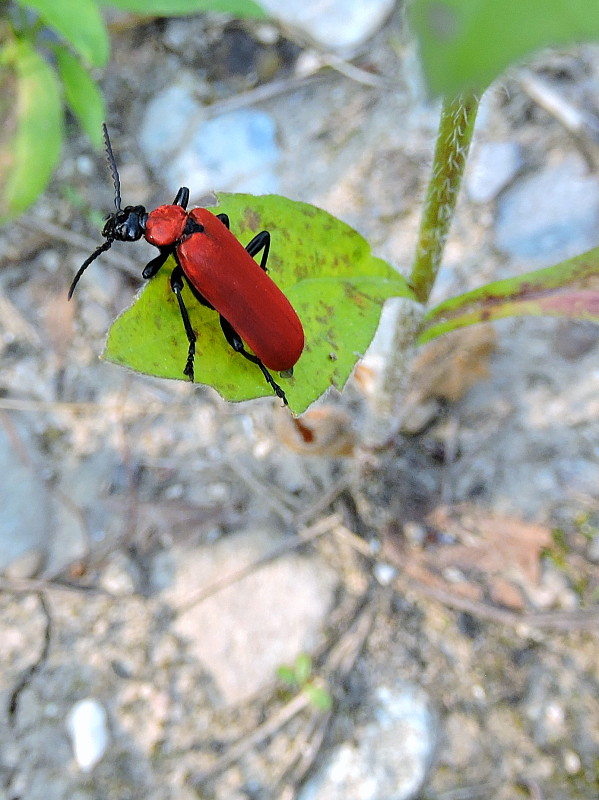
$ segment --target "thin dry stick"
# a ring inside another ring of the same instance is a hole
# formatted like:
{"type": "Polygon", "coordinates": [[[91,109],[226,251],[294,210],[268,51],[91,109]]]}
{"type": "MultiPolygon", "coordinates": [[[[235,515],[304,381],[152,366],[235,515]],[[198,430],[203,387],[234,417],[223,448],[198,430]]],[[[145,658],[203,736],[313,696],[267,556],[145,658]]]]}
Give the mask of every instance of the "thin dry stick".
{"type": "Polygon", "coordinates": [[[137,403],[130,401],[121,405],[116,401],[107,400],[102,402],[76,402],[28,400],[19,398],[6,398],[0,398],[0,409],[39,413],[44,412],[68,412],[76,414],[91,413],[97,415],[100,411],[105,415],[109,413],[114,413],[121,409],[124,414],[142,416],[146,418],[153,414],[165,414],[177,413],[189,415],[189,404],[170,404],[157,401],[146,403],[137,403]]]}
{"type": "Polygon", "coordinates": [[[0,318],[2,321],[2,326],[16,339],[25,341],[34,346],[41,345],[41,339],[34,327],[25,318],[15,305],[0,291],[0,318]]]}
{"type": "Polygon", "coordinates": [[[496,782],[487,782],[484,783],[448,790],[437,795],[437,800],[485,800],[488,798],[496,796],[499,787],[496,782]]]}
{"type": "Polygon", "coordinates": [[[12,578],[0,577],[0,591],[9,592],[15,594],[21,594],[42,592],[46,593],[55,592],[80,593],[99,595],[114,598],[123,599],[98,586],[69,584],[60,582],[54,579],[48,578],[12,578]]]}
{"type": "Polygon", "coordinates": [[[599,121],[596,117],[574,105],[553,87],[529,70],[524,70],[519,71],[520,84],[525,93],[536,103],[559,122],[573,137],[590,169],[597,169],[597,154],[589,146],[589,140],[599,145],[599,121]]]}
{"type": "Polygon", "coordinates": [[[301,693],[296,696],[265,722],[248,735],[229,747],[226,753],[214,763],[212,767],[195,776],[192,780],[193,787],[197,789],[204,783],[216,776],[236,762],[252,748],[274,734],[304,709],[310,705],[310,701],[307,695],[301,693]]]}
{"type": "Polygon", "coordinates": [[[599,611],[593,610],[589,611],[583,610],[572,612],[544,612],[520,613],[496,607],[455,594],[447,590],[427,585],[416,579],[399,576],[394,583],[395,588],[405,593],[414,592],[439,602],[454,609],[467,612],[478,618],[516,628],[524,627],[567,632],[585,630],[599,632],[599,611]]]}
{"type": "Polygon", "coordinates": [[[327,510],[337,498],[341,494],[351,485],[351,475],[345,474],[337,481],[330,486],[313,504],[299,512],[294,518],[294,522],[295,526],[305,525],[311,520],[327,510]]]}
{"type": "Polygon", "coordinates": [[[292,766],[286,765],[282,776],[272,783],[277,786],[284,784],[281,794],[281,798],[287,798],[291,800],[296,796],[297,786],[309,772],[318,755],[332,716],[332,710],[324,712],[313,712],[310,719],[302,731],[294,738],[292,751],[289,755],[288,761],[292,766]],[[285,779],[286,773],[292,773],[285,779]]]}
{"type": "Polygon", "coordinates": [[[273,511],[275,511],[287,525],[291,525],[294,518],[294,511],[286,506],[273,492],[271,487],[265,488],[264,482],[258,479],[239,461],[232,458],[227,461],[228,465],[237,476],[242,479],[253,492],[264,500],[265,503],[270,506],[273,511]]]}
{"type": "MultiPolygon", "coordinates": [[[[599,610],[588,610],[552,612],[538,612],[520,613],[497,607],[456,594],[448,590],[431,586],[409,575],[399,575],[395,580],[393,585],[395,589],[405,594],[413,592],[434,600],[454,609],[467,612],[482,619],[512,627],[528,626],[532,628],[565,631],[586,630],[599,632],[599,610]]],[[[334,534],[341,537],[362,555],[374,562],[379,561],[364,541],[343,525],[339,524],[334,529],[334,534]]]]}

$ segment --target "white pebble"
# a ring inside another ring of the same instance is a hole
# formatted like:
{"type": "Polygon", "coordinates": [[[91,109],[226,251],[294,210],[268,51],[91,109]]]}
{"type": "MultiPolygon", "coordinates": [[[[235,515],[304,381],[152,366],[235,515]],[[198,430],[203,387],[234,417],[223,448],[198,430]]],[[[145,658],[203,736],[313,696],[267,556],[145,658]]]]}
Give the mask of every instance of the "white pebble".
{"type": "Polygon", "coordinates": [[[397,576],[398,572],[396,568],[389,564],[382,562],[378,562],[373,569],[374,576],[381,585],[384,586],[390,585],[397,576]]]}
{"type": "Polygon", "coordinates": [[[73,706],[67,716],[66,725],[71,741],[76,762],[82,772],[90,772],[102,758],[106,750],[108,743],[107,715],[102,705],[92,698],[87,698],[80,701],[73,706]]]}

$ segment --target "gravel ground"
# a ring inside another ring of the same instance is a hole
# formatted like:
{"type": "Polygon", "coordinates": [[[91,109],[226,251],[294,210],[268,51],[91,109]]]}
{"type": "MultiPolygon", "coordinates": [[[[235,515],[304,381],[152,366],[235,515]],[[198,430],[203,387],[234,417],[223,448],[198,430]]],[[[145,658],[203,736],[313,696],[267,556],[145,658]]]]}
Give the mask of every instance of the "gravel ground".
{"type": "MultiPolygon", "coordinates": [[[[335,799],[588,798],[599,796],[598,621],[599,504],[598,333],[594,326],[541,319],[504,320],[491,329],[445,338],[418,356],[403,433],[376,453],[359,444],[376,357],[368,358],[342,394],[326,396],[310,419],[319,449],[298,441],[274,398],[228,406],[212,390],[128,373],[97,358],[110,322],[132,299],[147,250],[115,249],[86,272],[74,304],[65,301],[72,274],[99,242],[89,211],[112,208],[106,165],[72,128],[64,160],[49,192],[27,217],[1,231],[0,323],[3,370],[0,398],[0,507],[0,660],[0,799],[175,798],[335,799]],[[299,653],[310,653],[313,666],[290,687],[277,679],[277,668],[294,663],[299,653]],[[314,700],[314,688],[326,689],[332,707],[314,700]]],[[[210,119],[233,110],[266,114],[276,132],[268,155],[269,173],[279,193],[321,206],[357,228],[381,255],[405,271],[410,261],[439,110],[420,94],[413,54],[397,14],[353,62],[361,72],[329,69],[307,82],[293,71],[312,52],[265,29],[208,19],[125,26],[115,35],[113,60],[103,79],[125,202],[157,204],[172,193],[138,141],[152,100],[173,86],[183,86],[195,102],[212,101],[210,119]]],[[[591,141],[581,144],[532,99],[516,71],[488,93],[482,105],[473,155],[435,298],[551,263],[597,244],[599,183],[587,160],[598,158],[591,141]]],[[[538,58],[533,71],[566,102],[599,114],[599,49],[583,48],[538,58]]]]}

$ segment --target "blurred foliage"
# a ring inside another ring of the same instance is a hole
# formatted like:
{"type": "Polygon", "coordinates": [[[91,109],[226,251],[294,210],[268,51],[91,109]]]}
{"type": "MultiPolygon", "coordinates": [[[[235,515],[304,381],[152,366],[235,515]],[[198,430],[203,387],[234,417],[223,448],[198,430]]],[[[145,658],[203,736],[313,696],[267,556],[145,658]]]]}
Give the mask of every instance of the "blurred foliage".
{"type": "Polygon", "coordinates": [[[250,0],[101,0],[16,0],[11,3],[3,3],[0,12],[0,79],[5,95],[16,97],[15,102],[2,104],[4,136],[0,142],[0,221],[5,221],[24,212],[46,187],[59,160],[64,134],[64,107],[69,109],[96,149],[102,145],[101,123],[105,118],[104,99],[91,71],[105,66],[109,57],[109,36],[100,7],[107,6],[148,16],[193,14],[203,11],[220,11],[239,16],[262,18],[264,14],[258,5],[250,0]]]}
{"type": "Polygon", "coordinates": [[[422,62],[430,91],[434,94],[455,95],[461,91],[481,91],[507,67],[544,47],[568,45],[580,41],[599,39],[599,3],[594,0],[493,0],[414,0],[410,5],[409,16],[412,28],[418,38],[422,62]]]}

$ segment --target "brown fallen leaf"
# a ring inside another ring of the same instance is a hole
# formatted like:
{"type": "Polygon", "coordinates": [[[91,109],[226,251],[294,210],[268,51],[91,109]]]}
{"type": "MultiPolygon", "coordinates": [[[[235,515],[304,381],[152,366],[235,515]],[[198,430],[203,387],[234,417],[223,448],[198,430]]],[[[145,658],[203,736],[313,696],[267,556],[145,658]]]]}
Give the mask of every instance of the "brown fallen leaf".
{"type": "Polygon", "coordinates": [[[463,397],[470,388],[478,382],[487,378],[489,373],[488,365],[490,356],[496,348],[496,335],[494,327],[488,323],[460,329],[434,340],[424,348],[415,359],[411,371],[411,386],[407,400],[420,403],[430,398],[437,398],[455,402],[463,397]]]}
{"type": "Polygon", "coordinates": [[[532,587],[538,585],[540,577],[540,560],[543,549],[550,546],[552,541],[550,529],[542,525],[526,522],[515,517],[491,514],[483,510],[465,504],[452,507],[439,507],[424,519],[428,529],[453,539],[453,543],[432,545],[428,547],[406,547],[396,540],[390,543],[391,558],[409,575],[430,585],[447,588],[456,593],[473,598],[482,598],[486,592],[495,602],[507,607],[519,609],[524,608],[532,587]]]}
{"type": "Polygon", "coordinates": [[[540,577],[540,556],[543,549],[550,546],[552,541],[550,529],[540,524],[528,523],[516,517],[490,514],[480,509],[465,504],[452,507],[438,507],[426,519],[427,523],[459,540],[461,545],[444,545],[436,551],[441,564],[455,564],[466,568],[475,567],[487,573],[510,574],[526,582],[537,584],[540,577]]]}

